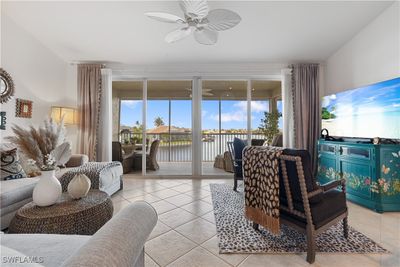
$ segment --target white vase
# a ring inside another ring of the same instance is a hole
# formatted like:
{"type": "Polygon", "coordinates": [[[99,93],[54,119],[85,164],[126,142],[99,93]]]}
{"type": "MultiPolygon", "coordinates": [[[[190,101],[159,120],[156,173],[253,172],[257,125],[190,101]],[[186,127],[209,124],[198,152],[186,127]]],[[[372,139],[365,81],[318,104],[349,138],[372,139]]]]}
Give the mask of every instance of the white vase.
{"type": "Polygon", "coordinates": [[[70,182],[67,189],[70,196],[74,199],[79,199],[86,196],[90,188],[91,184],[91,182],[89,178],[84,174],[78,174],[74,176],[74,177],[70,182]]]}
{"type": "Polygon", "coordinates": [[[62,187],[58,179],[56,178],[54,169],[51,171],[41,171],[41,174],[39,182],[36,185],[33,191],[33,201],[36,205],[44,207],[45,206],[49,206],[55,204],[61,195],[62,193],[62,187]]]}

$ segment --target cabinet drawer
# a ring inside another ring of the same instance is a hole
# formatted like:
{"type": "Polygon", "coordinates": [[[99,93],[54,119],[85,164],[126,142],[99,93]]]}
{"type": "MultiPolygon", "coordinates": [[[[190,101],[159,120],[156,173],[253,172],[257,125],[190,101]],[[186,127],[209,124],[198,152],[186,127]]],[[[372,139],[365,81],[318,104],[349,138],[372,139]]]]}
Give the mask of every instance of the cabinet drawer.
{"type": "Polygon", "coordinates": [[[336,146],[331,144],[319,144],[319,152],[321,153],[330,154],[334,155],[336,151],[336,146]]]}
{"type": "Polygon", "coordinates": [[[364,148],[348,146],[340,146],[339,148],[339,152],[340,156],[343,156],[351,158],[360,159],[370,160],[373,156],[373,150],[370,148],[364,148]]]}

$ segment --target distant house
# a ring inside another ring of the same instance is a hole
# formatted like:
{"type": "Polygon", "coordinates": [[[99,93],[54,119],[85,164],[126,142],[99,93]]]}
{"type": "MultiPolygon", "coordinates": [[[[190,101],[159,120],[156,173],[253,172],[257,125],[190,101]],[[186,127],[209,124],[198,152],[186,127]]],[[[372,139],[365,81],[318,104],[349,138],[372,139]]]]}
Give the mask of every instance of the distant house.
{"type": "Polygon", "coordinates": [[[169,126],[162,125],[152,129],[150,129],[146,132],[149,134],[168,134],[169,132],[174,134],[175,133],[180,133],[184,134],[187,133],[191,133],[191,130],[187,128],[171,126],[169,130],[169,126]]]}
{"type": "Polygon", "coordinates": [[[159,138],[164,141],[166,141],[170,138],[168,134],[171,133],[171,139],[172,141],[177,140],[190,140],[191,138],[191,130],[187,128],[171,126],[167,126],[163,125],[152,129],[149,129],[147,132],[148,135],[154,135],[154,138],[159,138]]]}

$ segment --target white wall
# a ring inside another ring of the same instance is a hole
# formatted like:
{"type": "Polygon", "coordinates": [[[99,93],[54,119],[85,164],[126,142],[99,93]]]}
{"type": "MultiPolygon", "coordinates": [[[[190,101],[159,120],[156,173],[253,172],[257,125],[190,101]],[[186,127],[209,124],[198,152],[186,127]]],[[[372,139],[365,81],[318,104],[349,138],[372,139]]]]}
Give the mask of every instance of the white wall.
{"type": "Polygon", "coordinates": [[[400,5],[397,1],[369,24],[334,54],[328,58],[326,62],[325,91],[326,95],[390,79],[400,76],[400,5]]]}
{"type": "MultiPolygon", "coordinates": [[[[71,106],[76,107],[76,68],[65,62],[42,44],[26,31],[20,27],[9,17],[3,13],[1,19],[1,67],[5,69],[13,78],[15,86],[15,93],[13,98],[6,103],[2,105],[0,109],[7,112],[7,123],[5,131],[0,131],[2,141],[5,136],[12,134],[11,125],[16,124],[22,126],[27,126],[32,125],[37,126],[42,123],[45,117],[49,115],[51,105],[71,106]],[[32,118],[19,118],[15,117],[15,107],[16,97],[33,101],[33,113],[32,118]]],[[[67,138],[76,145],[76,126],[67,126],[68,135],[67,138]]]]}

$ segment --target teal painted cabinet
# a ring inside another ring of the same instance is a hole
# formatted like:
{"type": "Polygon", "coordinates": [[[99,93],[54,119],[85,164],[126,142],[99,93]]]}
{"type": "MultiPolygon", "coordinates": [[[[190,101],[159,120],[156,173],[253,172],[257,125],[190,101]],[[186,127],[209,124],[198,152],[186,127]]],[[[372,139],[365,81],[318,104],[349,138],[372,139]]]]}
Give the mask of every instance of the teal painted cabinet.
{"type": "Polygon", "coordinates": [[[351,142],[341,142],[320,140],[318,143],[318,172],[317,177],[320,184],[324,184],[330,181],[342,178],[346,179],[347,198],[351,201],[379,212],[390,211],[400,211],[400,145],[380,145],[366,144],[351,142]]]}

